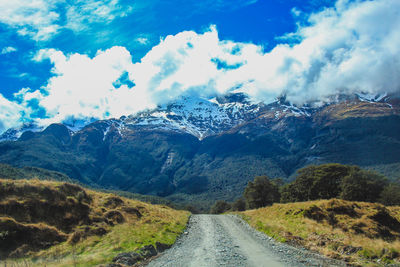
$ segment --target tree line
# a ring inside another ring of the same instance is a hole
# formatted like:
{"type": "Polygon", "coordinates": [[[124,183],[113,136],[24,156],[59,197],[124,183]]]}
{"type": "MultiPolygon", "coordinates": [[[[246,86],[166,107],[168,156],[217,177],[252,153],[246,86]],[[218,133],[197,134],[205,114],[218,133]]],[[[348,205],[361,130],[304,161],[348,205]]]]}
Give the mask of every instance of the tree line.
{"type": "Polygon", "coordinates": [[[332,164],[311,165],[298,170],[296,179],[292,183],[283,184],[282,179],[271,179],[266,176],[258,176],[247,184],[242,197],[231,203],[226,202],[222,200],[216,202],[211,208],[210,212],[215,214],[224,212],[229,210],[240,211],[268,206],[274,203],[284,203],[336,198],[352,201],[379,202],[385,205],[400,205],[400,185],[396,182],[391,182],[384,176],[373,171],[363,170],[359,166],[354,166],[331,163],[332,164]]]}

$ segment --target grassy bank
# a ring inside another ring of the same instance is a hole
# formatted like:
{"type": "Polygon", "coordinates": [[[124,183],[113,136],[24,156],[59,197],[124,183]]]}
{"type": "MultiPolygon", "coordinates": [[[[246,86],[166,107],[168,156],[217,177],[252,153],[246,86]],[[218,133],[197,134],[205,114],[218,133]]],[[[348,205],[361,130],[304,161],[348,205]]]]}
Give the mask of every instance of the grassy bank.
{"type": "Polygon", "coordinates": [[[314,201],[282,204],[275,204],[271,206],[254,210],[250,210],[240,213],[253,227],[282,242],[311,249],[330,257],[343,260],[355,265],[372,266],[390,263],[400,263],[400,207],[387,207],[377,204],[362,202],[353,202],[335,199],[314,201]]]}
{"type": "Polygon", "coordinates": [[[6,258],[9,264],[19,264],[23,266],[92,266],[109,262],[119,253],[133,251],[147,245],[170,245],[174,243],[177,237],[185,228],[190,213],[184,211],[178,211],[162,205],[154,205],[113,195],[88,190],[78,186],[64,183],[34,180],[6,180],[0,179],[0,234],[1,260],[6,258]]]}

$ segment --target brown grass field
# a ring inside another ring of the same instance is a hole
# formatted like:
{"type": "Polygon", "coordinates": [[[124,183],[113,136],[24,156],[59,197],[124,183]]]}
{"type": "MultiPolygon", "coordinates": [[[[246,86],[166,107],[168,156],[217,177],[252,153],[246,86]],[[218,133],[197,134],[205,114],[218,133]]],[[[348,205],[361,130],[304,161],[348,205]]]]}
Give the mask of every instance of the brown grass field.
{"type": "Polygon", "coordinates": [[[156,242],[168,245],[172,245],[185,228],[189,217],[189,212],[175,210],[163,205],[154,205],[113,195],[87,190],[79,186],[66,183],[34,180],[12,180],[0,179],[0,266],[93,266],[109,262],[119,253],[133,251],[150,244],[156,246],[156,242]]]}
{"type": "Polygon", "coordinates": [[[288,243],[293,245],[307,248],[333,258],[344,260],[351,265],[360,266],[378,266],[386,264],[400,264],[400,207],[386,207],[380,204],[360,202],[353,202],[336,199],[315,201],[281,204],[275,204],[271,206],[238,213],[254,227],[279,241],[288,243]]]}

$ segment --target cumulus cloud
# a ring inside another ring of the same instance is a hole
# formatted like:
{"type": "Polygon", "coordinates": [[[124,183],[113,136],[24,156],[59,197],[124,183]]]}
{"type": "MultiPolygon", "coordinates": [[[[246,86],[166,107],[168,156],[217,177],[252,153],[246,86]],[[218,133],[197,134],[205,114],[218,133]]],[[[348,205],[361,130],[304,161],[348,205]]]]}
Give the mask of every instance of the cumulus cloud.
{"type": "Polygon", "coordinates": [[[389,0],[358,2],[352,2],[344,0],[339,0],[334,7],[313,15],[309,17],[310,26],[300,27],[294,36],[300,38],[301,42],[295,46],[281,45],[271,51],[270,55],[277,54],[285,55],[282,61],[288,63],[280,69],[280,73],[286,73],[288,77],[285,90],[291,99],[300,103],[310,99],[320,99],[332,94],[343,93],[350,93],[362,91],[371,93],[390,92],[398,91],[400,87],[400,80],[397,74],[400,69],[400,35],[396,29],[400,22],[400,2],[395,0],[389,0]]]}
{"type": "Polygon", "coordinates": [[[89,24],[97,22],[108,23],[116,18],[125,16],[132,11],[129,7],[125,7],[120,4],[118,0],[108,0],[104,1],[96,0],[75,0],[66,2],[61,0],[14,0],[10,1],[0,1],[0,22],[14,28],[20,35],[29,37],[37,41],[42,41],[50,39],[62,29],[67,28],[76,31],[80,31],[86,29],[89,24]]]}
{"type": "Polygon", "coordinates": [[[7,99],[1,94],[0,95],[0,133],[12,127],[16,127],[22,123],[22,118],[24,114],[24,108],[20,105],[7,99]]]}
{"type": "Polygon", "coordinates": [[[308,101],[323,100],[334,94],[364,92],[369,93],[398,92],[400,87],[400,35],[397,28],[400,23],[400,2],[396,0],[354,1],[339,0],[334,7],[309,15],[307,26],[300,26],[296,32],[286,36],[286,42],[278,45],[270,51],[264,52],[262,47],[249,43],[220,40],[215,26],[200,34],[192,31],[188,31],[166,37],[137,63],[132,63],[131,53],[122,47],[114,47],[105,51],[99,51],[93,58],[79,54],[66,55],[62,52],[52,49],[41,50],[34,59],[38,61],[49,59],[54,65],[52,71],[54,75],[39,91],[23,91],[18,97],[20,106],[33,110],[30,104],[34,99],[37,106],[46,111],[46,118],[39,121],[43,123],[58,122],[74,118],[107,118],[130,114],[171,101],[183,95],[194,94],[201,97],[211,97],[229,92],[240,91],[245,92],[256,101],[271,102],[283,94],[294,103],[300,105],[308,101]]]}
{"type": "MultiPolygon", "coordinates": [[[[124,47],[114,47],[105,51],[99,51],[92,59],[85,55],[77,54],[65,55],[60,51],[52,49],[40,50],[34,59],[40,61],[48,59],[55,65],[51,72],[55,75],[48,82],[46,86],[42,87],[40,92],[36,90],[36,94],[40,96],[38,104],[46,110],[47,119],[41,120],[42,123],[57,122],[68,120],[73,117],[77,119],[116,117],[142,109],[143,105],[140,101],[136,102],[132,95],[132,90],[126,85],[115,86],[115,82],[133,65],[130,53],[124,47]]],[[[25,97],[22,102],[26,102],[25,97]]]]}
{"type": "Polygon", "coordinates": [[[147,54],[140,63],[134,65],[130,76],[137,86],[137,90],[145,90],[155,103],[171,100],[182,94],[192,92],[205,97],[215,94],[220,94],[237,90],[243,91],[258,101],[271,102],[284,93],[290,101],[300,105],[308,101],[324,100],[333,95],[343,93],[351,94],[359,92],[376,93],[399,91],[400,85],[400,35],[395,25],[400,25],[400,2],[396,0],[383,0],[360,2],[340,0],[335,6],[309,16],[307,26],[299,27],[297,31],[289,36],[289,42],[278,45],[269,52],[264,53],[261,47],[251,44],[219,40],[217,30],[213,28],[203,34],[191,32],[183,32],[173,36],[169,36],[147,54]]]}
{"type": "Polygon", "coordinates": [[[5,47],[1,50],[0,54],[2,55],[12,53],[17,51],[18,50],[14,47],[8,46],[9,47],[5,47]]]}

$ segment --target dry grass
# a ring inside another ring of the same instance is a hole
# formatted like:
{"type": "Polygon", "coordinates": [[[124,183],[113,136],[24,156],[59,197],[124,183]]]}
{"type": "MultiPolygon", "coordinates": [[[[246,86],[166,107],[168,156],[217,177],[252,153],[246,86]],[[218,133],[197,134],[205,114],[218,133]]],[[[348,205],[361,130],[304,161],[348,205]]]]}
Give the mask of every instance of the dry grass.
{"type": "MultiPolygon", "coordinates": [[[[51,206],[61,206],[67,203],[72,207],[89,207],[77,217],[73,209],[67,209],[56,216],[52,213],[35,217],[18,214],[3,214],[7,209],[0,209],[0,218],[7,216],[12,217],[22,225],[41,225],[52,229],[56,227],[60,234],[67,237],[68,241],[60,243],[54,242],[50,248],[38,252],[33,248],[26,247],[21,252],[29,256],[19,259],[9,260],[8,265],[23,266],[92,266],[108,262],[119,253],[132,251],[150,244],[154,245],[158,242],[165,244],[173,244],[180,233],[185,229],[189,212],[174,210],[166,206],[154,205],[113,195],[83,189],[77,186],[56,182],[33,180],[0,180],[0,206],[6,207],[10,203],[16,203],[24,208],[31,209],[29,205],[32,199],[40,200],[44,208],[51,206]],[[63,227],[63,224],[73,222],[71,227],[63,227]]],[[[25,241],[17,244],[20,248],[25,243],[30,243],[25,241]]],[[[81,208],[76,209],[82,212],[81,208]]]]}
{"type": "Polygon", "coordinates": [[[360,202],[351,202],[337,199],[316,201],[282,204],[275,204],[271,206],[255,210],[251,210],[240,213],[253,227],[282,242],[286,242],[298,246],[302,246],[321,253],[333,258],[340,259],[356,265],[376,265],[384,263],[400,263],[400,222],[400,207],[385,207],[379,204],[360,202]]]}
{"type": "Polygon", "coordinates": [[[353,102],[346,101],[340,103],[331,105],[325,108],[321,111],[319,115],[321,120],[323,118],[324,121],[338,120],[342,120],[351,117],[351,118],[362,117],[377,117],[395,115],[400,115],[400,109],[396,106],[392,107],[385,103],[375,103],[363,102],[359,101],[353,102]]]}

